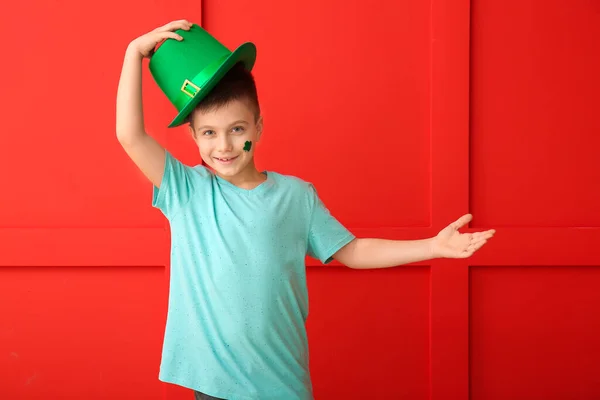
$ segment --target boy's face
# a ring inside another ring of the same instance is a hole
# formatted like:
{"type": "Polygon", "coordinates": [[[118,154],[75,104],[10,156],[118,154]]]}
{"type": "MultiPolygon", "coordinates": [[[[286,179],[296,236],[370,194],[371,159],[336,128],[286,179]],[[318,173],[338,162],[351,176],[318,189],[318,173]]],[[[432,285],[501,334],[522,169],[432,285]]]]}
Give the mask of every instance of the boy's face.
{"type": "Polygon", "coordinates": [[[189,127],[198,146],[200,154],[205,163],[214,170],[220,176],[224,178],[231,178],[237,176],[251,175],[256,169],[253,158],[255,147],[260,138],[262,131],[262,116],[257,122],[252,110],[244,101],[234,100],[225,106],[205,112],[198,110],[194,111],[193,124],[189,127]]]}

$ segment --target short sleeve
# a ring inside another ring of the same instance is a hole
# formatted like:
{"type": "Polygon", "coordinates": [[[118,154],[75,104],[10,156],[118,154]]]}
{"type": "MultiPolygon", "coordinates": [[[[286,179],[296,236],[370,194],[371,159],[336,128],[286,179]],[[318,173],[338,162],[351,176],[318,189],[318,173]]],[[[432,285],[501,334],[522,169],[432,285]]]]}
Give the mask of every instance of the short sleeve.
{"type": "Polygon", "coordinates": [[[325,206],[319,197],[313,185],[310,183],[310,194],[312,207],[307,250],[308,255],[321,261],[322,263],[327,264],[333,260],[332,256],[343,247],[355,239],[355,236],[336,219],[325,206]]]}
{"type": "Polygon", "coordinates": [[[172,219],[179,209],[185,205],[191,197],[193,192],[193,176],[195,173],[193,168],[185,165],[175,158],[166,150],[165,164],[160,189],[153,185],[152,202],[152,206],[161,210],[168,219],[172,219]]]}

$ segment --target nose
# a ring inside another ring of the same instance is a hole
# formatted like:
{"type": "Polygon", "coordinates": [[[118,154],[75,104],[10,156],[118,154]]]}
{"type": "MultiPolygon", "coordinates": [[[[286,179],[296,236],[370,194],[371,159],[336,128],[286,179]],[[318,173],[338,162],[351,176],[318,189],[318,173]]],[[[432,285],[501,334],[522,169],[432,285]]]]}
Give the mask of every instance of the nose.
{"type": "Polygon", "coordinates": [[[227,153],[231,151],[233,146],[231,140],[230,136],[225,134],[226,135],[219,135],[217,147],[217,150],[222,153],[227,153]]]}

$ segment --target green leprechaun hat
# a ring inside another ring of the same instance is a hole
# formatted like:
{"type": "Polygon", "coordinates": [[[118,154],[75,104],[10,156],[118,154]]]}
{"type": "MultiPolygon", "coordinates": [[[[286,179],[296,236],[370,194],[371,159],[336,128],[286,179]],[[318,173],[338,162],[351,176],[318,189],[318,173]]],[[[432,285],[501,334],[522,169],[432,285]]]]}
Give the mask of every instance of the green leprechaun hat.
{"type": "Polygon", "coordinates": [[[195,23],[188,31],[181,29],[174,31],[183,37],[182,41],[168,39],[161,44],[150,59],[149,66],[150,71],[156,83],[177,110],[178,114],[168,126],[170,128],[183,124],[189,114],[208,93],[236,63],[242,62],[247,70],[252,71],[256,58],[256,46],[250,42],[243,43],[232,52],[206,31],[195,23]]]}

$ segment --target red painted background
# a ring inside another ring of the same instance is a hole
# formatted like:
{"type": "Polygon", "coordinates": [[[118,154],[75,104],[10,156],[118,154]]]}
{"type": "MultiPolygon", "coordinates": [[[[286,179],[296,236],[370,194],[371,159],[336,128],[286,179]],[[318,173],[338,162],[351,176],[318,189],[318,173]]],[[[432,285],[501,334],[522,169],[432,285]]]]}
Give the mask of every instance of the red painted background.
{"type": "MultiPolygon", "coordinates": [[[[157,381],[167,298],[169,241],[167,221],[150,205],[151,186],[134,167],[116,141],[114,113],[117,82],[126,45],[134,37],[172,19],[186,18],[199,22],[231,48],[248,39],[257,43],[259,53],[255,71],[265,119],[265,134],[258,151],[259,166],[299,176],[314,183],[331,211],[357,235],[401,239],[429,237],[467,211],[474,214],[472,229],[496,228],[496,237],[469,260],[440,260],[385,270],[357,271],[309,262],[311,368],[317,400],[356,399],[465,400],[600,399],[600,227],[600,99],[600,7],[596,1],[387,0],[368,3],[345,0],[270,1],[208,0],[106,2],[98,9],[83,1],[8,2],[0,16],[2,43],[0,111],[0,399],[191,399],[190,391],[157,381]]],[[[166,129],[174,110],[145,71],[144,95],[148,130],[184,162],[197,163],[200,159],[184,128],[166,129]]]]}

